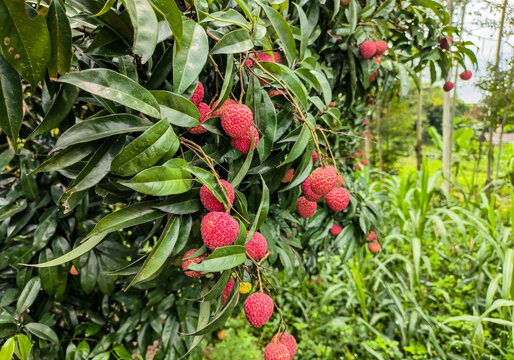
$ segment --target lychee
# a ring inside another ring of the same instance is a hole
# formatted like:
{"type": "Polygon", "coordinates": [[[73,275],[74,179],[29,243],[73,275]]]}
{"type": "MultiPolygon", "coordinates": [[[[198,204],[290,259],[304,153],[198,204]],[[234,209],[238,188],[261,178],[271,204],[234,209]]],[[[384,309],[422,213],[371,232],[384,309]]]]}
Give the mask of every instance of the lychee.
{"type": "Polygon", "coordinates": [[[447,92],[451,91],[454,87],[454,83],[450,81],[448,81],[444,84],[443,89],[446,93],[447,92]]]}
{"type": "Polygon", "coordinates": [[[372,60],[374,62],[380,65],[381,65],[381,60],[377,58],[376,58],[372,60]]]}
{"type": "Polygon", "coordinates": [[[281,52],[277,51],[274,51],[273,54],[274,57],[276,62],[281,64],[285,64],[284,63],[281,52]]]}
{"type": "Polygon", "coordinates": [[[318,159],[318,155],[316,151],[314,149],[312,152],[312,162],[313,166],[315,165],[318,159]]]}
{"type": "Polygon", "coordinates": [[[224,340],[226,336],[226,334],[225,330],[222,330],[218,332],[217,335],[219,340],[224,340]]]}
{"type": "Polygon", "coordinates": [[[311,188],[311,181],[310,176],[301,184],[302,193],[305,198],[310,201],[314,201],[315,202],[320,200],[323,196],[314,193],[311,188]]]}
{"type": "Polygon", "coordinates": [[[337,186],[340,186],[344,184],[344,178],[339,174],[338,173],[337,182],[337,186]]]}
{"type": "Polygon", "coordinates": [[[373,73],[369,75],[369,81],[370,83],[375,81],[378,75],[378,71],[377,71],[373,72],[373,73]]]}
{"type": "Polygon", "coordinates": [[[255,260],[260,260],[265,256],[268,247],[267,242],[264,236],[260,232],[255,232],[251,239],[245,244],[246,250],[249,256],[255,260]]]}
{"type": "Polygon", "coordinates": [[[361,55],[364,59],[369,59],[374,56],[377,50],[375,43],[373,41],[367,40],[369,41],[365,41],[359,46],[359,50],[361,55]]]}
{"type": "MultiPolygon", "coordinates": [[[[212,117],[221,117],[224,111],[228,106],[232,105],[237,104],[237,102],[231,99],[226,99],[220,107],[213,112],[211,114],[212,117]]],[[[213,105],[213,109],[215,109],[217,105],[218,101],[216,101],[213,105]]]]}
{"type": "Polygon", "coordinates": [[[331,102],[330,105],[330,107],[335,107],[335,102],[331,102]]]}
{"type": "Polygon", "coordinates": [[[308,218],[312,216],[315,212],[317,207],[317,203],[312,201],[307,200],[303,195],[302,197],[301,197],[297,200],[296,205],[297,210],[300,216],[304,218],[308,218]]]}
{"type": "Polygon", "coordinates": [[[366,241],[370,242],[377,239],[377,235],[372,231],[371,231],[366,239],[366,241]]]}
{"type": "Polygon", "coordinates": [[[221,117],[221,124],[225,132],[231,137],[236,138],[244,136],[247,132],[247,130],[251,127],[253,119],[253,114],[249,107],[243,104],[233,104],[225,108],[221,117]]]}
{"type": "Polygon", "coordinates": [[[369,120],[367,119],[364,121],[364,125],[368,125],[369,124],[369,120]]]}
{"type": "Polygon", "coordinates": [[[274,308],[274,304],[272,299],[269,295],[262,293],[254,293],[247,298],[245,302],[244,308],[246,316],[251,325],[255,327],[261,327],[269,320],[273,313],[274,308]]]}
{"type": "Polygon", "coordinates": [[[334,224],[330,230],[331,235],[336,236],[340,233],[341,233],[342,229],[339,225],[334,224]]]}
{"type": "Polygon", "coordinates": [[[283,183],[289,183],[292,179],[294,175],[294,169],[289,169],[285,176],[284,177],[281,181],[283,183]]]}
{"type": "Polygon", "coordinates": [[[337,173],[335,169],[331,166],[326,166],[315,169],[310,175],[311,181],[311,188],[313,192],[319,195],[324,195],[331,191],[335,187],[337,183],[337,173]]]}
{"type": "Polygon", "coordinates": [[[375,42],[376,50],[376,55],[378,56],[382,56],[385,52],[387,49],[387,45],[386,41],[382,40],[378,40],[380,41],[375,42]]]}
{"type": "Polygon", "coordinates": [[[466,70],[464,71],[460,74],[460,78],[465,81],[471,79],[472,75],[472,72],[470,70],[466,70]]]}
{"type": "Polygon", "coordinates": [[[251,138],[253,137],[254,142],[253,146],[254,150],[257,146],[259,141],[259,136],[258,132],[256,128],[251,126],[242,137],[236,138],[231,138],[231,143],[234,148],[240,152],[246,154],[249,152],[251,144],[251,138]]]}
{"type": "Polygon", "coordinates": [[[378,253],[381,249],[381,245],[377,242],[371,242],[368,247],[369,247],[370,252],[374,254],[378,253]]]}
{"type": "Polygon", "coordinates": [[[320,278],[319,278],[316,280],[317,284],[321,284],[321,282],[322,282],[320,278]]]}
{"type": "Polygon", "coordinates": [[[273,337],[271,342],[280,344],[285,345],[288,351],[290,356],[289,359],[292,359],[296,353],[297,348],[297,344],[296,340],[291,334],[287,333],[279,333],[273,337]]]}
{"type": "Polygon", "coordinates": [[[201,103],[204,97],[204,88],[203,84],[199,81],[197,86],[190,99],[191,102],[197,106],[201,103]]]}
{"type": "Polygon", "coordinates": [[[224,289],[222,293],[222,304],[225,305],[228,300],[230,293],[231,293],[235,283],[234,279],[231,276],[230,278],[224,289]]]}
{"type": "Polygon", "coordinates": [[[233,244],[237,237],[239,232],[239,224],[233,217],[226,213],[214,211],[209,213],[202,219],[201,226],[201,232],[202,238],[206,246],[210,249],[215,249],[219,247],[227,246],[233,244]]]}
{"type": "Polygon", "coordinates": [[[342,211],[348,206],[350,199],[349,193],[347,189],[340,187],[336,187],[327,194],[325,196],[325,200],[330,209],[334,211],[342,211]]]}
{"type": "Polygon", "coordinates": [[[265,360],[289,360],[292,358],[291,357],[286,346],[282,344],[270,342],[265,348],[265,360]]]}
{"type": "Polygon", "coordinates": [[[361,160],[361,163],[366,166],[370,165],[368,164],[370,163],[366,160],[361,160]]]}
{"type": "MultiPolygon", "coordinates": [[[[205,208],[209,211],[224,211],[225,207],[223,203],[217,199],[211,191],[210,191],[206,185],[203,185],[200,190],[200,199],[205,208]]],[[[231,205],[233,204],[235,196],[233,188],[231,184],[225,180],[221,179],[220,181],[223,186],[227,191],[230,204],[231,205]]],[[[223,197],[226,198],[225,194],[223,194],[223,197]]]]}
{"type": "Polygon", "coordinates": [[[441,36],[439,40],[440,48],[444,50],[449,50],[452,44],[453,44],[453,40],[451,36],[441,36]]]}
{"type": "Polygon", "coordinates": [[[198,126],[191,128],[188,129],[190,133],[195,134],[201,134],[207,132],[207,129],[200,125],[202,124],[208,119],[208,115],[211,110],[208,104],[201,102],[197,107],[199,111],[200,115],[200,121],[198,126]]]}
{"type": "Polygon", "coordinates": [[[184,271],[186,276],[193,277],[200,277],[204,275],[204,273],[196,271],[186,271],[190,265],[191,263],[197,264],[204,260],[207,256],[206,252],[202,255],[195,258],[189,258],[190,254],[191,255],[198,250],[196,249],[192,249],[185,253],[185,254],[182,259],[182,268],[184,271]]]}

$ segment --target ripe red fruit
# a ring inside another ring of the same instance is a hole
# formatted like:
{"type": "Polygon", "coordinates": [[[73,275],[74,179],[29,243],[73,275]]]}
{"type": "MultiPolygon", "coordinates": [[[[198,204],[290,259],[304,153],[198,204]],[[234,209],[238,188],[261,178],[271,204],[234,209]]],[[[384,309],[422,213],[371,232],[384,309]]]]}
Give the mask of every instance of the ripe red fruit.
{"type": "Polygon", "coordinates": [[[331,102],[330,105],[330,107],[335,107],[335,102],[331,102]]]}
{"type": "Polygon", "coordinates": [[[371,242],[368,247],[371,252],[371,253],[375,254],[379,252],[381,249],[381,245],[377,242],[371,242]]]}
{"type": "MultiPolygon", "coordinates": [[[[254,260],[258,260],[262,259],[265,255],[267,251],[268,246],[265,238],[260,232],[255,232],[251,239],[244,245],[246,247],[246,251],[254,260]]],[[[250,232],[248,230],[247,234],[250,232]]]]}
{"type": "Polygon", "coordinates": [[[377,64],[381,65],[381,60],[377,58],[373,59],[372,61],[377,63],[377,64]]]}
{"type": "Polygon", "coordinates": [[[257,327],[261,327],[269,320],[273,313],[274,308],[274,304],[272,299],[269,295],[262,293],[254,293],[247,298],[244,306],[245,314],[248,320],[252,326],[257,327]]]}
{"type": "Polygon", "coordinates": [[[370,242],[377,239],[377,235],[372,231],[371,231],[366,239],[366,241],[370,242]]]}
{"type": "Polygon", "coordinates": [[[380,41],[375,42],[376,50],[376,55],[378,56],[382,56],[385,52],[387,49],[387,45],[386,41],[382,40],[378,40],[380,41]]]}
{"type": "Polygon", "coordinates": [[[383,115],[387,115],[387,110],[384,109],[383,111],[383,115]]]}
{"type": "Polygon", "coordinates": [[[225,305],[228,300],[230,294],[234,286],[235,282],[233,278],[231,276],[230,278],[222,293],[222,304],[225,305]]]}
{"type": "Polygon", "coordinates": [[[247,131],[251,126],[253,121],[253,116],[252,112],[249,107],[243,104],[233,104],[225,108],[221,116],[221,124],[225,132],[231,137],[237,138],[245,135],[247,131]]]}
{"type": "Polygon", "coordinates": [[[337,173],[335,169],[331,166],[326,166],[324,167],[318,168],[313,171],[310,176],[311,180],[311,188],[313,192],[319,195],[324,195],[331,191],[335,187],[337,183],[337,173]]]}
{"type": "Polygon", "coordinates": [[[320,278],[317,279],[317,284],[321,284],[321,282],[322,282],[320,278]]]}
{"type": "Polygon", "coordinates": [[[443,89],[446,93],[447,92],[451,91],[454,87],[454,83],[450,81],[448,81],[444,84],[443,89]]]}
{"type": "Polygon", "coordinates": [[[325,200],[330,209],[334,211],[341,211],[345,209],[348,205],[350,201],[349,192],[344,188],[340,187],[336,187],[327,194],[325,196],[325,200]]]}
{"type": "Polygon", "coordinates": [[[464,71],[460,74],[460,78],[463,80],[467,80],[471,79],[472,75],[472,72],[470,70],[466,70],[464,71]]]}
{"type": "Polygon", "coordinates": [[[195,134],[201,134],[207,132],[207,129],[200,125],[202,124],[209,118],[208,114],[209,114],[211,110],[208,104],[201,102],[197,107],[199,111],[200,115],[200,121],[198,126],[191,128],[188,129],[190,133],[195,134]]]}
{"type": "MultiPolygon", "coordinates": [[[[221,117],[221,116],[226,108],[231,105],[237,104],[237,102],[231,99],[227,99],[218,109],[211,113],[211,116],[214,117],[221,117]]],[[[218,101],[216,101],[213,105],[213,109],[217,107],[218,101]]]]}
{"type": "Polygon", "coordinates": [[[285,64],[284,63],[281,53],[278,51],[274,51],[273,54],[274,57],[276,62],[281,64],[285,64]]]}
{"type": "Polygon", "coordinates": [[[369,81],[370,83],[375,81],[378,75],[378,71],[377,71],[373,72],[373,73],[369,75],[369,81]]]}
{"type": "Polygon", "coordinates": [[[311,188],[311,181],[310,176],[301,184],[302,193],[305,198],[310,201],[314,201],[315,202],[320,200],[323,196],[324,195],[319,195],[314,193],[311,188]]]}
{"type": "Polygon", "coordinates": [[[370,163],[366,160],[361,160],[361,163],[366,166],[370,165],[368,164],[370,163]]]}
{"type": "Polygon", "coordinates": [[[338,175],[337,180],[337,186],[339,186],[343,185],[344,181],[344,178],[340,175],[338,175]]]}
{"type": "Polygon", "coordinates": [[[336,236],[340,233],[341,233],[342,229],[339,225],[334,224],[330,230],[331,235],[336,236]]]}
{"type": "Polygon", "coordinates": [[[282,344],[271,342],[273,343],[270,343],[266,346],[264,356],[265,354],[265,360],[289,360],[292,358],[291,357],[286,346],[282,344]]]}
{"type": "Polygon", "coordinates": [[[285,176],[284,177],[281,181],[283,183],[289,183],[292,179],[294,175],[294,169],[289,169],[285,176]]]}
{"type": "Polygon", "coordinates": [[[449,50],[452,44],[453,44],[453,40],[451,36],[441,36],[439,40],[440,48],[444,50],[449,50]]]}
{"type": "Polygon", "coordinates": [[[312,216],[315,212],[317,208],[317,203],[312,201],[307,200],[303,195],[302,197],[301,197],[297,200],[296,205],[297,210],[300,216],[304,218],[308,218],[312,216]]]}
{"type": "Polygon", "coordinates": [[[289,353],[289,359],[292,359],[296,353],[297,348],[297,344],[296,340],[291,334],[287,333],[279,333],[273,337],[271,342],[280,344],[285,345],[289,353]]]}
{"type": "Polygon", "coordinates": [[[364,121],[364,125],[368,125],[369,124],[369,120],[367,119],[364,121]]]}
{"type": "MultiPolygon", "coordinates": [[[[200,199],[205,208],[209,211],[224,211],[225,207],[223,203],[216,198],[208,188],[207,186],[203,185],[200,190],[200,199]]],[[[227,191],[230,203],[232,205],[235,197],[233,188],[231,184],[225,180],[220,180],[223,186],[227,191]]]]}
{"type": "Polygon", "coordinates": [[[251,126],[242,137],[234,138],[231,139],[231,143],[234,148],[240,152],[246,154],[249,152],[251,144],[251,138],[253,137],[254,141],[253,148],[254,150],[257,146],[259,141],[259,136],[258,132],[256,128],[251,126]]]}
{"type": "Polygon", "coordinates": [[[312,159],[313,167],[317,161],[318,157],[318,155],[316,151],[314,149],[312,152],[312,159]]]}
{"type": "Polygon", "coordinates": [[[369,40],[364,42],[359,46],[359,50],[361,55],[364,59],[369,59],[375,55],[377,49],[375,43],[369,40]]]}
{"type": "Polygon", "coordinates": [[[202,219],[201,226],[201,232],[202,238],[206,246],[210,249],[217,249],[215,248],[231,245],[235,241],[239,233],[239,224],[233,217],[226,213],[213,211],[209,213],[202,219]]]}
{"type": "Polygon", "coordinates": [[[204,273],[196,271],[186,271],[190,265],[191,263],[197,264],[204,260],[207,256],[206,252],[202,255],[198,257],[194,258],[188,258],[188,257],[198,250],[196,249],[192,249],[185,253],[185,254],[182,259],[182,268],[185,272],[185,275],[191,277],[200,277],[205,275],[204,273]]]}
{"type": "Polygon", "coordinates": [[[204,97],[204,88],[203,84],[199,81],[197,86],[190,99],[191,101],[192,102],[197,106],[201,103],[204,97]]]}

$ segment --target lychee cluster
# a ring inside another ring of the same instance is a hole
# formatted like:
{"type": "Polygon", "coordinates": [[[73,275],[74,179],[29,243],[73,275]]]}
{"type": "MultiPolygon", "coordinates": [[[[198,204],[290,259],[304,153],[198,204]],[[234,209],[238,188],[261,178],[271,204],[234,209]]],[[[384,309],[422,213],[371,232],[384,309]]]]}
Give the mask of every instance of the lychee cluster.
{"type": "MultiPolygon", "coordinates": [[[[376,42],[370,41],[372,40],[367,40],[362,43],[359,47],[359,51],[363,59],[370,59],[375,56],[377,57],[372,60],[380,66],[382,61],[380,59],[387,50],[387,42],[383,40],[380,40],[376,42]]],[[[378,75],[378,69],[369,75],[369,82],[374,82],[378,75]]]]}
{"type": "Polygon", "coordinates": [[[377,235],[372,231],[371,230],[366,239],[367,242],[369,242],[368,247],[371,253],[375,254],[379,252],[381,250],[381,246],[377,239],[377,235]]]}
{"type": "Polygon", "coordinates": [[[250,108],[243,104],[234,103],[236,104],[230,104],[224,107],[221,113],[221,124],[226,134],[231,137],[231,143],[234,148],[240,152],[245,154],[249,152],[251,144],[252,136],[254,142],[253,146],[254,150],[257,146],[259,141],[259,135],[257,129],[252,125],[253,121],[253,114],[250,108]]]}
{"type": "Polygon", "coordinates": [[[297,343],[295,338],[290,334],[285,332],[283,333],[279,333],[274,336],[269,344],[265,347],[265,360],[291,360],[295,356],[297,348],[297,343]]]}
{"type": "Polygon", "coordinates": [[[198,250],[196,249],[192,249],[185,253],[185,254],[182,259],[182,268],[186,276],[193,277],[201,277],[205,275],[204,273],[196,271],[193,271],[187,270],[191,264],[197,264],[204,260],[207,256],[205,253],[197,257],[191,258],[190,258],[192,254],[193,254],[198,250]]]}

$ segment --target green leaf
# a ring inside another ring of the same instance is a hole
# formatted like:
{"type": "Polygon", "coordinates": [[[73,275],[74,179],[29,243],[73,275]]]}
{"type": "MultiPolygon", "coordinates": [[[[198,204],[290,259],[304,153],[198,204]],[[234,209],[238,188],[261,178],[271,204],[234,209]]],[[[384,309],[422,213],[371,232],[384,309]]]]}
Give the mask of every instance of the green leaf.
{"type": "Polygon", "coordinates": [[[50,4],[46,18],[47,21],[51,44],[51,60],[49,66],[49,73],[53,78],[58,74],[56,73],[65,74],[70,70],[72,57],[72,33],[69,21],[64,8],[62,6],[59,0],[53,0],[50,4]]]}
{"type": "Polygon", "coordinates": [[[192,173],[201,184],[206,186],[216,198],[224,204],[225,208],[227,208],[228,202],[224,192],[219,185],[214,176],[211,172],[201,168],[197,167],[184,167],[184,170],[192,173]]]}
{"type": "Polygon", "coordinates": [[[0,360],[10,360],[13,358],[15,343],[14,337],[10,337],[5,341],[0,350],[0,360]]]}
{"type": "Polygon", "coordinates": [[[33,345],[28,337],[24,334],[19,334],[15,336],[16,345],[15,350],[16,355],[20,357],[20,360],[26,360],[28,359],[30,354],[30,350],[32,349],[33,345]]]}
{"type": "Polygon", "coordinates": [[[81,145],[69,147],[43,162],[43,163],[30,173],[44,172],[48,172],[62,169],[72,165],[76,163],[89,155],[93,151],[98,148],[98,144],[95,142],[89,142],[89,143],[81,145]]]}
{"type": "Polygon", "coordinates": [[[90,93],[115,102],[155,118],[160,118],[159,105],[149,91],[139,84],[126,76],[112,70],[103,68],[105,69],[91,69],[65,74],[58,81],[74,85],[90,93]]]}
{"type": "Polygon", "coordinates": [[[153,125],[153,123],[145,119],[129,114],[114,114],[112,115],[102,116],[79,122],[71,127],[60,136],[53,151],[71,146],[72,145],[83,143],[89,143],[95,140],[120,134],[124,134],[134,132],[143,132],[153,125]]]}
{"type": "MultiPolygon", "coordinates": [[[[62,283],[66,281],[66,274],[64,274],[64,278],[60,275],[64,273],[57,267],[53,267],[51,268],[42,268],[38,269],[38,273],[40,277],[42,286],[45,292],[49,295],[55,295],[59,287],[62,283]]],[[[47,248],[40,252],[38,260],[40,264],[50,260],[54,258],[54,254],[50,248],[47,248]]]]}
{"type": "Polygon", "coordinates": [[[300,59],[303,59],[307,50],[309,36],[311,35],[308,32],[308,20],[306,15],[302,8],[298,3],[294,3],[295,6],[297,10],[300,23],[300,35],[301,33],[300,42],[300,59]]]}
{"type": "Polygon", "coordinates": [[[248,239],[251,239],[255,231],[259,229],[266,220],[269,210],[270,203],[270,199],[269,190],[264,180],[261,175],[262,189],[262,195],[260,204],[254,221],[248,235],[248,239]]]}
{"type": "Polygon", "coordinates": [[[258,143],[257,149],[261,163],[265,161],[268,157],[273,149],[273,145],[275,141],[275,139],[277,124],[275,109],[273,104],[267,93],[263,93],[262,97],[264,101],[264,106],[259,107],[258,127],[264,132],[264,136],[258,143]]]}
{"type": "Polygon", "coordinates": [[[231,270],[227,270],[222,273],[222,274],[219,279],[202,297],[204,301],[208,301],[212,300],[216,298],[222,293],[228,282],[231,276],[232,271],[231,270]]]}
{"type": "Polygon", "coordinates": [[[183,34],[183,40],[180,45],[180,50],[175,44],[175,55],[173,63],[173,90],[178,94],[182,94],[196,79],[202,70],[207,60],[209,49],[207,36],[203,28],[198,24],[191,20],[184,21],[183,34]]]}
{"type": "MultiPolygon", "coordinates": [[[[303,154],[306,147],[308,143],[311,139],[312,135],[308,126],[307,123],[303,123],[299,136],[297,140],[294,144],[290,152],[284,161],[281,165],[284,165],[293,161],[303,154]]],[[[312,127],[315,128],[315,121],[310,112],[307,116],[309,122],[312,127]]]]}
{"type": "Polygon", "coordinates": [[[153,165],[165,154],[169,151],[175,134],[173,130],[166,119],[163,119],[154,125],[133,141],[118,154],[113,160],[111,166],[111,172],[116,175],[125,176],[133,175],[153,165]]]}
{"type": "Polygon", "coordinates": [[[352,34],[355,30],[357,26],[359,11],[360,7],[357,2],[357,0],[350,0],[349,7],[349,11],[347,14],[348,20],[350,27],[350,31],[352,34]]]}
{"type": "Polygon", "coordinates": [[[171,254],[178,238],[181,225],[181,218],[178,216],[171,216],[169,219],[158,241],[146,259],[141,268],[128,286],[128,288],[135,284],[146,280],[153,276],[166,262],[168,258],[171,254]]]}
{"type": "Polygon", "coordinates": [[[191,264],[188,269],[196,271],[207,272],[218,272],[230,269],[242,264],[246,261],[246,250],[245,246],[235,245],[228,246],[217,248],[204,260],[198,264],[191,264]]]}
{"type": "Polygon", "coordinates": [[[249,151],[245,160],[238,173],[229,181],[233,187],[235,189],[236,189],[244,178],[248,171],[251,165],[253,157],[254,151],[254,145],[253,147],[254,140],[252,136],[251,138],[251,142],[249,151]]]}
{"type": "Polygon", "coordinates": [[[290,183],[279,192],[283,192],[293,188],[299,185],[304,182],[307,177],[311,174],[313,165],[312,164],[312,153],[309,151],[305,152],[299,165],[295,171],[294,176],[290,183]]]}
{"type": "MultiPolygon", "coordinates": [[[[210,315],[210,306],[211,308],[210,302],[206,301],[200,304],[197,324],[197,329],[200,329],[206,326],[208,323],[210,315]]],[[[187,352],[183,356],[178,359],[180,360],[185,359],[201,342],[203,338],[203,334],[198,336],[195,336],[189,347],[187,352]]]]}
{"type": "Polygon", "coordinates": [[[34,87],[44,75],[48,64],[50,60],[51,52],[50,38],[45,17],[39,14],[34,10],[30,11],[31,17],[28,16],[26,7],[24,1],[8,1],[2,0],[0,3],[0,33],[2,38],[0,44],[3,55],[6,61],[18,71],[22,76],[26,80],[34,87]]]}
{"type": "Polygon", "coordinates": [[[46,325],[39,323],[29,323],[24,326],[28,330],[33,334],[42,339],[57,343],[59,342],[57,335],[51,328],[46,325]]]}
{"type": "Polygon", "coordinates": [[[214,46],[211,51],[211,54],[228,54],[241,53],[253,49],[253,43],[250,38],[248,30],[244,29],[239,29],[228,33],[218,42],[214,46]]]}
{"type": "Polygon", "coordinates": [[[156,196],[164,196],[184,193],[191,188],[193,181],[191,176],[188,172],[178,168],[171,168],[164,166],[157,166],[144,170],[136,175],[131,179],[127,181],[120,181],[121,184],[141,193],[156,196]]]}
{"type": "Polygon", "coordinates": [[[97,257],[94,251],[87,254],[80,259],[80,266],[81,270],[80,275],[80,283],[83,291],[87,294],[91,293],[95,288],[97,282],[99,270],[99,266],[97,257]]]}
{"type": "Polygon", "coordinates": [[[33,248],[38,251],[44,248],[48,243],[50,239],[55,233],[57,228],[57,223],[56,216],[57,208],[51,208],[50,213],[47,218],[40,223],[34,232],[34,237],[33,248]]]}
{"type": "Polygon", "coordinates": [[[32,277],[27,283],[21,293],[16,306],[16,310],[19,316],[26,311],[33,303],[37,297],[39,293],[41,286],[41,282],[39,277],[32,277]]]}
{"type": "Polygon", "coordinates": [[[158,22],[154,11],[148,0],[121,0],[127,10],[134,30],[133,52],[141,56],[143,64],[147,62],[152,56],[156,46],[158,37],[158,22]]]}
{"type": "Polygon", "coordinates": [[[95,17],[100,16],[106,13],[111,9],[114,4],[116,0],[107,0],[100,11],[99,11],[94,15],[92,16],[95,17]]]}
{"type": "Polygon", "coordinates": [[[0,173],[7,167],[14,157],[15,156],[15,152],[14,150],[9,148],[0,153],[0,173]]]}
{"type": "Polygon", "coordinates": [[[66,117],[72,109],[76,101],[79,91],[77,87],[67,84],[63,84],[60,89],[56,97],[41,123],[36,128],[28,137],[29,139],[37,135],[39,135],[49,131],[59,126],[59,125],[66,117]]]}
{"type": "Polygon", "coordinates": [[[271,73],[275,75],[278,79],[283,81],[287,87],[287,89],[295,95],[295,99],[298,100],[300,105],[306,110],[307,110],[309,106],[308,99],[307,91],[303,83],[294,72],[285,66],[281,64],[269,62],[260,62],[259,64],[271,73]]]}
{"type": "Polygon", "coordinates": [[[22,124],[23,116],[23,97],[21,81],[18,74],[5,60],[1,55],[0,58],[0,127],[13,141],[17,139],[22,124]]]}
{"type": "Polygon", "coordinates": [[[183,30],[182,13],[175,2],[175,0],[152,0],[153,5],[157,8],[160,13],[163,14],[169,24],[174,36],[176,41],[180,44],[182,40],[183,34],[183,30]]]}
{"type": "Polygon", "coordinates": [[[159,104],[162,117],[166,119],[172,124],[183,127],[193,127],[199,125],[200,115],[198,109],[190,100],[180,95],[166,91],[151,91],[152,94],[159,104]]]}
{"type": "Polygon", "coordinates": [[[179,215],[189,214],[197,212],[203,209],[203,207],[200,201],[198,194],[198,190],[186,193],[177,196],[173,196],[153,207],[167,213],[179,215]]]}

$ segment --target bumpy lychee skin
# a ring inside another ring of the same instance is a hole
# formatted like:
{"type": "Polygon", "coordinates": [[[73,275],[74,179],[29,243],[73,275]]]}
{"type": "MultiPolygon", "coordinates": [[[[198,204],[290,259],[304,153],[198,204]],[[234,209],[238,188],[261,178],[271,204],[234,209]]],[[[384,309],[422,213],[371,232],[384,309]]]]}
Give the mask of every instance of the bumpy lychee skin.
{"type": "Polygon", "coordinates": [[[290,360],[291,356],[286,346],[282,344],[272,342],[267,345],[265,349],[265,360],[290,360]]]}
{"type": "Polygon", "coordinates": [[[318,159],[318,155],[316,151],[314,149],[312,152],[312,162],[313,166],[315,165],[318,159]]]}
{"type": "Polygon", "coordinates": [[[449,50],[452,44],[453,44],[453,40],[451,36],[442,36],[441,38],[440,36],[439,42],[440,48],[444,50],[449,50]]]}
{"type": "Polygon", "coordinates": [[[386,41],[382,40],[375,42],[376,50],[376,54],[377,56],[381,56],[385,53],[387,49],[387,45],[386,41]]]}
{"type": "Polygon", "coordinates": [[[185,272],[185,275],[191,277],[201,277],[205,275],[204,273],[196,271],[186,271],[190,265],[191,263],[197,264],[204,260],[207,256],[207,254],[204,254],[198,257],[188,259],[188,257],[192,254],[198,250],[196,249],[192,249],[185,253],[185,254],[182,259],[182,268],[185,272]]]}
{"type": "Polygon", "coordinates": [[[464,71],[460,74],[460,78],[463,80],[467,81],[467,80],[471,79],[472,75],[472,72],[470,70],[466,70],[464,71]]]}
{"type": "Polygon", "coordinates": [[[371,253],[375,254],[379,252],[381,249],[381,245],[377,242],[372,242],[370,243],[369,243],[368,247],[371,253]]]}
{"type": "Polygon", "coordinates": [[[230,137],[237,138],[244,136],[247,132],[247,130],[251,127],[253,119],[253,114],[249,107],[243,104],[234,104],[225,108],[221,117],[221,124],[224,130],[230,137]]]}
{"type": "Polygon", "coordinates": [[[338,173],[337,180],[337,186],[342,186],[344,183],[344,178],[339,174],[338,173]]]}
{"type": "Polygon", "coordinates": [[[377,235],[372,231],[371,231],[366,239],[366,241],[370,242],[377,239],[377,235]]]}
{"type": "Polygon", "coordinates": [[[233,278],[231,276],[230,278],[222,293],[222,304],[225,305],[228,300],[230,294],[234,286],[235,282],[233,278]]]}
{"type": "Polygon", "coordinates": [[[282,64],[284,64],[284,61],[282,55],[280,51],[274,51],[273,54],[274,57],[276,62],[282,64]]]}
{"type": "Polygon", "coordinates": [[[325,200],[330,209],[334,211],[341,211],[345,209],[348,205],[350,200],[349,193],[345,188],[340,187],[336,187],[327,194],[325,196],[325,200]]]}
{"type": "Polygon", "coordinates": [[[201,102],[197,107],[199,111],[200,115],[200,120],[199,125],[193,128],[188,129],[190,133],[195,134],[201,134],[207,132],[207,129],[200,125],[202,124],[211,116],[207,116],[211,110],[208,104],[201,102]]]}
{"type": "Polygon", "coordinates": [[[247,298],[245,302],[244,308],[246,316],[251,325],[255,327],[262,327],[269,320],[273,313],[274,308],[274,304],[272,299],[269,295],[262,293],[254,293],[247,298]]]}
{"type": "Polygon", "coordinates": [[[317,208],[317,203],[312,201],[307,200],[303,195],[302,197],[301,197],[297,200],[296,205],[297,210],[300,216],[304,218],[308,218],[312,216],[315,212],[317,208]]]}
{"type": "Polygon", "coordinates": [[[296,353],[297,347],[297,343],[295,338],[290,334],[286,332],[287,333],[282,333],[278,334],[273,337],[271,342],[280,344],[285,345],[289,353],[290,357],[289,359],[292,359],[296,353]]]}
{"type": "Polygon", "coordinates": [[[252,126],[246,132],[246,134],[241,137],[237,138],[232,138],[231,141],[232,146],[238,151],[245,154],[249,152],[251,144],[251,136],[254,140],[254,146],[253,144],[254,151],[257,146],[259,141],[259,135],[257,129],[252,126]]]}
{"type": "Polygon", "coordinates": [[[255,232],[251,239],[245,244],[247,254],[253,258],[254,260],[258,260],[262,259],[265,255],[268,247],[267,242],[264,236],[260,232],[255,232]]]}
{"type": "Polygon", "coordinates": [[[219,247],[227,246],[233,244],[237,237],[239,232],[239,224],[233,217],[226,213],[213,211],[208,214],[202,219],[201,226],[201,233],[203,241],[208,248],[213,250],[219,247]]]}
{"type": "Polygon", "coordinates": [[[334,224],[330,230],[331,235],[336,236],[340,234],[342,230],[342,229],[339,225],[335,224],[334,224]]]}
{"type": "Polygon", "coordinates": [[[337,183],[337,173],[335,169],[331,166],[327,166],[318,168],[313,171],[310,176],[311,180],[311,188],[313,192],[319,195],[324,195],[331,191],[335,187],[337,183]]]}
{"type": "MultiPolygon", "coordinates": [[[[224,111],[228,106],[232,105],[237,104],[237,102],[231,99],[227,99],[218,109],[211,113],[211,116],[214,117],[221,117],[224,111]]],[[[216,101],[213,105],[213,109],[216,108],[218,101],[216,101]]]]}
{"type": "Polygon", "coordinates": [[[375,43],[369,40],[364,42],[359,46],[359,50],[361,55],[364,59],[369,59],[374,56],[377,50],[376,47],[375,43]]]}
{"type": "Polygon", "coordinates": [[[190,100],[197,106],[201,103],[204,97],[204,88],[203,84],[199,81],[197,87],[193,93],[190,100]]]}
{"type": "MultiPolygon", "coordinates": [[[[223,203],[217,199],[207,187],[207,186],[203,185],[200,190],[200,199],[205,208],[209,211],[224,211],[225,207],[223,203]]],[[[233,188],[231,184],[225,180],[220,180],[221,183],[226,190],[228,194],[230,205],[232,205],[234,201],[235,196],[233,188]]]]}
{"type": "Polygon", "coordinates": [[[314,193],[311,188],[311,180],[310,176],[301,184],[302,193],[305,198],[310,201],[314,201],[315,202],[320,200],[323,196],[314,193]]]}
{"type": "Polygon", "coordinates": [[[294,169],[289,169],[285,176],[284,177],[281,181],[283,183],[289,183],[292,179],[294,175],[294,169]]]}
{"type": "Polygon", "coordinates": [[[451,91],[454,87],[454,83],[450,81],[448,81],[444,84],[443,89],[446,93],[447,92],[451,91]]]}

